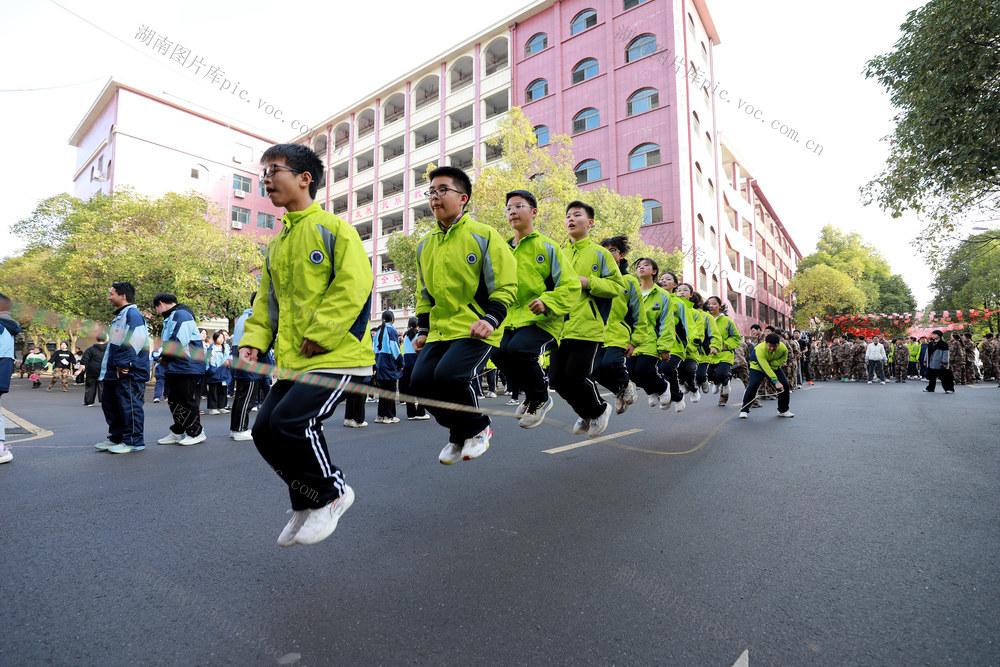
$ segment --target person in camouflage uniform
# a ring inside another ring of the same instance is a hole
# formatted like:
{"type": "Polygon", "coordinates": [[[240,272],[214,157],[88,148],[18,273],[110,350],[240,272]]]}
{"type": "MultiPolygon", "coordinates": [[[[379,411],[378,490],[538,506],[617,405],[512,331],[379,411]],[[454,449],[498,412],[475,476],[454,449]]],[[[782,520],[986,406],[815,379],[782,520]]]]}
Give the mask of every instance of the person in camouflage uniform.
{"type": "Polygon", "coordinates": [[[972,333],[964,333],[961,341],[965,352],[965,363],[963,377],[964,384],[974,384],[976,381],[976,371],[975,362],[977,347],[972,338],[972,333]]]}
{"type": "Polygon", "coordinates": [[[831,350],[832,371],[835,378],[840,381],[846,381],[848,370],[846,362],[849,356],[849,346],[842,338],[838,336],[834,340],[831,350]]]}
{"type": "Polygon", "coordinates": [[[850,378],[856,381],[863,381],[867,379],[867,372],[865,355],[867,348],[866,340],[862,338],[856,338],[852,347],[851,368],[851,373],[850,378]]]}
{"type": "Polygon", "coordinates": [[[789,390],[793,391],[798,388],[797,381],[798,358],[802,355],[797,341],[793,341],[790,333],[784,332],[779,334],[788,351],[787,361],[782,367],[789,382],[789,390]]]}
{"type": "Polygon", "coordinates": [[[836,373],[834,372],[832,344],[828,341],[820,341],[820,347],[819,351],[823,370],[823,380],[830,381],[836,379],[836,373]]]}
{"type": "Polygon", "coordinates": [[[955,332],[951,332],[948,343],[950,360],[949,365],[955,376],[955,384],[965,384],[964,379],[965,348],[961,341],[961,337],[955,332]]]}
{"type": "Polygon", "coordinates": [[[900,383],[906,383],[908,375],[908,364],[910,351],[905,339],[898,338],[893,341],[894,347],[894,359],[898,360],[894,365],[895,382],[900,383]]]}
{"type": "Polygon", "coordinates": [[[997,373],[997,368],[995,360],[997,348],[997,342],[992,332],[987,332],[980,346],[980,353],[983,366],[983,376],[984,380],[993,378],[1000,381],[1000,377],[997,373]]]}
{"type": "Polygon", "coordinates": [[[739,346],[733,350],[734,354],[734,361],[731,370],[732,374],[743,382],[745,386],[749,384],[749,376],[747,359],[748,347],[746,339],[741,337],[741,342],[739,346]]]}
{"type": "Polygon", "coordinates": [[[810,343],[810,375],[814,381],[820,381],[825,379],[825,372],[823,354],[823,341],[814,341],[810,343]]]}

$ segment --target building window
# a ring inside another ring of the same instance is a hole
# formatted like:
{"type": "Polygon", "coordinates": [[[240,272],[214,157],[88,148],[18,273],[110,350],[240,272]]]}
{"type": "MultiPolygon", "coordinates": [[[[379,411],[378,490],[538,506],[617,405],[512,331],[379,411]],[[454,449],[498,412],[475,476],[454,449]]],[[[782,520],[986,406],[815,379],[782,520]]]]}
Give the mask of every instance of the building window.
{"type": "Polygon", "coordinates": [[[623,11],[628,10],[641,4],[647,0],[624,0],[623,7],[623,11]]]}
{"type": "Polygon", "coordinates": [[[375,113],[373,109],[366,109],[359,114],[357,122],[357,133],[358,137],[363,137],[374,132],[375,126],[375,113]]]}
{"type": "Polygon", "coordinates": [[[697,112],[692,112],[692,117],[694,134],[700,133],[700,119],[697,112]]]}
{"type": "Polygon", "coordinates": [[[647,225],[659,223],[663,221],[662,205],[659,201],[653,200],[643,200],[643,220],[642,225],[647,225]]]}
{"type": "Polygon", "coordinates": [[[601,179],[601,165],[597,160],[589,159],[582,162],[576,167],[574,171],[578,184],[599,180],[601,179]]]}
{"type": "Polygon", "coordinates": [[[703,174],[702,169],[699,162],[695,162],[695,176],[696,182],[699,187],[703,186],[703,174]]]}
{"type": "Polygon", "coordinates": [[[538,33],[528,40],[525,47],[525,57],[529,57],[539,52],[547,47],[547,33],[538,33]]]}
{"type": "Polygon", "coordinates": [[[405,114],[405,98],[400,92],[390,97],[383,107],[384,119],[384,123],[388,124],[404,118],[405,114]]]}
{"type": "Polygon", "coordinates": [[[414,99],[414,108],[418,109],[439,99],[439,83],[437,75],[431,75],[422,80],[414,90],[412,94],[414,99]]]}
{"type": "Polygon", "coordinates": [[[653,88],[644,88],[634,93],[627,99],[627,116],[630,116],[654,109],[658,107],[658,91],[653,88]]]}
{"type": "Polygon", "coordinates": [[[267,196],[265,184],[261,181],[259,181],[258,184],[258,192],[259,196],[263,197],[267,196]]]}
{"type": "Polygon", "coordinates": [[[592,9],[588,9],[581,12],[574,18],[571,24],[571,35],[575,35],[597,24],[597,15],[596,11],[592,9]]]}
{"type": "MultiPolygon", "coordinates": [[[[192,168],[190,172],[190,177],[194,179],[198,179],[199,177],[199,170],[194,168],[192,168]]],[[[93,180],[93,166],[92,169],[92,176],[91,180],[93,180]]]]}
{"type": "Polygon", "coordinates": [[[485,55],[485,74],[488,76],[506,67],[508,63],[507,41],[504,37],[493,41],[486,50],[485,55]]]}
{"type": "Polygon", "coordinates": [[[646,34],[638,37],[628,44],[626,55],[626,62],[632,62],[643,57],[653,54],[656,50],[657,45],[655,36],[650,34],[646,34]]]}
{"type": "Polygon", "coordinates": [[[705,42],[703,41],[702,40],[701,45],[702,56],[707,65],[708,62],[708,53],[705,42]]]}
{"type": "Polygon", "coordinates": [[[547,146],[550,142],[550,132],[548,127],[543,125],[544,126],[538,126],[534,128],[534,132],[537,139],[537,146],[547,146]]]}
{"type": "Polygon", "coordinates": [[[639,146],[632,151],[629,155],[629,170],[631,171],[659,164],[660,162],[660,149],[657,144],[647,143],[639,146]]]}
{"type": "Polygon", "coordinates": [[[528,86],[526,90],[526,102],[532,102],[548,94],[548,87],[547,80],[543,79],[537,79],[528,86]]]}
{"type": "Polygon", "coordinates": [[[238,174],[234,174],[233,181],[233,189],[239,191],[250,193],[252,189],[252,179],[238,174]]]}
{"type": "Polygon", "coordinates": [[[274,215],[258,212],[257,215],[257,227],[272,230],[274,229],[275,217],[274,215]]]}
{"type": "Polygon", "coordinates": [[[598,110],[593,108],[589,108],[581,111],[573,118],[573,133],[576,134],[596,128],[600,125],[600,118],[598,110]]]}
{"type": "Polygon", "coordinates": [[[744,315],[750,318],[755,318],[754,307],[755,302],[752,296],[746,294],[745,298],[744,311],[744,315]]]}
{"type": "Polygon", "coordinates": [[[705,222],[702,215],[699,213],[697,216],[697,233],[700,238],[705,238],[706,227],[705,222]]]}
{"type": "Polygon", "coordinates": [[[572,73],[572,83],[576,84],[596,76],[599,72],[598,60],[590,58],[582,61],[573,68],[572,73]]]}
{"type": "Polygon", "coordinates": [[[244,225],[248,225],[250,220],[250,210],[233,205],[231,213],[231,226],[237,229],[241,229],[244,225]]]}

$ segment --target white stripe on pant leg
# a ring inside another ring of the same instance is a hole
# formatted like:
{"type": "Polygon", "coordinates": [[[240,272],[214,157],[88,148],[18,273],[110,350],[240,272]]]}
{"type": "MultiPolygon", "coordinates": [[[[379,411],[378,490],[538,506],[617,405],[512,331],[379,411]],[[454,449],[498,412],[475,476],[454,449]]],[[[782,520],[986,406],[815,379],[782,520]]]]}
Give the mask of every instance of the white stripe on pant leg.
{"type": "Polygon", "coordinates": [[[331,464],[319,440],[318,433],[315,428],[318,420],[324,419],[331,414],[338,398],[343,394],[343,388],[350,380],[350,376],[344,375],[341,380],[340,384],[336,387],[315,416],[309,420],[306,430],[306,437],[310,442],[315,456],[325,477],[333,476],[331,464]]]}
{"type": "Polygon", "coordinates": [[[492,347],[487,347],[487,348],[479,362],[474,365],[469,380],[468,387],[472,395],[474,407],[479,408],[478,395],[473,387],[472,382],[474,381],[480,381],[476,371],[481,363],[483,363],[492,351],[492,347]]]}

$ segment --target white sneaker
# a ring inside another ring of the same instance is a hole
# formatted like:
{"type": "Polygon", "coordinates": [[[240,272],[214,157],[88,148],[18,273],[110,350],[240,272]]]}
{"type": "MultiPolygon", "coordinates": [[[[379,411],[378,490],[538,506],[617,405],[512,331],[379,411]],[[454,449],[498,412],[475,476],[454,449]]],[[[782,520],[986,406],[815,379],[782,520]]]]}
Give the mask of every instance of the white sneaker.
{"type": "Polygon", "coordinates": [[[196,436],[187,436],[178,442],[178,444],[184,446],[188,446],[198,444],[205,441],[207,437],[204,431],[203,431],[196,436]]]}
{"type": "Polygon", "coordinates": [[[301,527],[295,535],[295,543],[303,545],[315,544],[329,537],[334,531],[340,518],[353,503],[355,499],[355,495],[351,487],[346,485],[343,494],[335,500],[321,508],[308,511],[308,515],[301,527]]]}
{"type": "Polygon", "coordinates": [[[515,416],[519,418],[523,416],[527,410],[529,401],[525,397],[525,400],[521,402],[514,401],[518,406],[515,410],[515,416]]]}
{"type": "Polygon", "coordinates": [[[879,384],[884,385],[887,383],[885,381],[880,381],[882,382],[879,384]]]}
{"type": "Polygon", "coordinates": [[[491,391],[487,391],[484,395],[485,398],[496,398],[497,394],[496,393],[491,391]]]}
{"type": "Polygon", "coordinates": [[[547,412],[552,408],[554,403],[552,397],[547,396],[545,403],[534,403],[530,404],[523,414],[519,421],[519,425],[523,428],[534,428],[541,424],[547,412]]]}
{"type": "Polygon", "coordinates": [[[155,403],[159,403],[161,399],[157,398],[154,398],[152,402],[155,403]]]}
{"type": "Polygon", "coordinates": [[[686,407],[685,399],[682,397],[680,401],[675,402],[674,405],[675,412],[679,413],[685,411],[686,407]]]}
{"type": "MultiPolygon", "coordinates": [[[[510,398],[505,404],[505,405],[510,406],[518,406],[522,404],[521,401],[517,400],[518,399],[510,398]]],[[[509,393],[505,395],[510,395],[509,393]]]]}
{"type": "Polygon", "coordinates": [[[217,415],[221,413],[219,409],[210,409],[208,412],[209,415],[217,415]]]}
{"type": "Polygon", "coordinates": [[[868,381],[867,384],[870,385],[872,384],[872,381],[868,381]]]}
{"type": "Polygon", "coordinates": [[[299,510],[297,511],[289,510],[293,515],[280,534],[277,540],[277,544],[282,547],[289,547],[294,545],[296,535],[309,515],[310,510],[299,510]]]}
{"type": "Polygon", "coordinates": [[[670,407],[673,402],[670,394],[668,389],[668,392],[660,396],[659,406],[661,410],[666,410],[670,407]]]}
{"type": "Polygon", "coordinates": [[[13,459],[13,455],[10,449],[4,444],[0,444],[0,464],[7,463],[13,459]]]}
{"type": "Polygon", "coordinates": [[[581,435],[588,432],[590,425],[591,420],[580,417],[578,417],[572,429],[572,433],[575,435],[581,435]]]}
{"type": "Polygon", "coordinates": [[[399,417],[384,417],[376,419],[376,423],[391,424],[399,423],[399,417]],[[381,421],[378,420],[381,419],[381,421]]]}
{"type": "Polygon", "coordinates": [[[439,462],[445,465],[450,465],[461,460],[462,456],[462,446],[449,442],[442,450],[439,455],[439,462]]]}
{"type": "Polygon", "coordinates": [[[693,393],[692,398],[692,404],[698,403],[701,399],[701,392],[697,390],[693,393]]]}
{"type": "Polygon", "coordinates": [[[426,414],[422,415],[420,415],[412,417],[408,417],[407,419],[412,421],[416,421],[429,420],[430,416],[426,414]]]}
{"type": "Polygon", "coordinates": [[[712,387],[712,393],[716,394],[719,393],[720,387],[721,386],[717,384],[713,384],[712,387]]]}
{"type": "Polygon", "coordinates": [[[662,400],[662,395],[653,393],[648,395],[648,404],[650,408],[656,407],[661,404],[662,400]]]}
{"type": "Polygon", "coordinates": [[[244,431],[231,431],[230,438],[235,441],[249,441],[253,440],[252,432],[249,429],[244,431]]]}
{"type": "Polygon", "coordinates": [[[174,444],[178,443],[185,438],[185,434],[176,434],[171,431],[168,435],[156,441],[158,444],[165,445],[174,444]]]}
{"type": "Polygon", "coordinates": [[[463,460],[469,460],[477,458],[483,454],[489,449],[490,443],[490,439],[494,432],[492,426],[488,426],[471,438],[467,439],[462,447],[461,454],[463,460]]]}
{"type": "Polygon", "coordinates": [[[629,382],[626,388],[624,396],[626,404],[630,405],[635,403],[638,399],[638,394],[636,386],[634,382],[630,381],[629,382]]]}
{"type": "Polygon", "coordinates": [[[258,406],[253,406],[255,407],[251,408],[251,412],[256,412],[260,409],[259,408],[258,406]]]}
{"type": "Polygon", "coordinates": [[[779,412],[778,411],[777,416],[781,418],[794,418],[795,415],[789,411],[785,411],[787,412],[779,412]]]}
{"type": "Polygon", "coordinates": [[[625,400],[624,391],[620,394],[616,394],[614,399],[614,403],[615,409],[616,414],[623,414],[627,410],[628,404],[625,400]]]}
{"type": "Polygon", "coordinates": [[[345,419],[344,424],[345,427],[356,428],[361,428],[369,426],[367,421],[358,422],[352,419],[345,419]]]}
{"type": "Polygon", "coordinates": [[[749,412],[747,411],[741,411],[739,414],[739,419],[747,419],[749,416],[749,412]]]}
{"type": "Polygon", "coordinates": [[[592,420],[587,432],[588,437],[596,437],[602,435],[606,430],[612,413],[612,409],[611,405],[606,403],[603,411],[600,416],[592,420]]]}
{"type": "Polygon", "coordinates": [[[218,411],[222,414],[227,414],[231,412],[231,410],[227,408],[223,408],[218,411]]]}
{"type": "Polygon", "coordinates": [[[384,418],[380,416],[378,416],[374,419],[374,423],[379,424],[384,422],[384,418]]]}
{"type": "Polygon", "coordinates": [[[700,389],[702,394],[708,394],[710,391],[710,384],[707,380],[701,384],[700,389]]]}

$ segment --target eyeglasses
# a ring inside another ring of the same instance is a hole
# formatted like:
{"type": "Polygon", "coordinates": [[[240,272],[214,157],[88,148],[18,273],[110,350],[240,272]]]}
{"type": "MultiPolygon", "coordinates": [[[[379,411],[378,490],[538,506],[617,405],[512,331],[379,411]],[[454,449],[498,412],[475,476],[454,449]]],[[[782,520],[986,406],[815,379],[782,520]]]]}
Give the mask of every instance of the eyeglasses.
{"type": "Polygon", "coordinates": [[[519,204],[509,205],[505,207],[505,212],[509,213],[523,209],[529,209],[533,208],[528,204],[518,203],[519,204]]]}
{"type": "Polygon", "coordinates": [[[458,190],[443,185],[436,188],[429,189],[422,194],[426,197],[431,198],[435,197],[442,198],[450,191],[460,194],[465,194],[458,190]]]}
{"type": "Polygon", "coordinates": [[[259,171],[259,176],[261,181],[267,178],[272,177],[277,170],[286,170],[296,174],[303,173],[303,170],[297,170],[286,166],[273,164],[259,171]]]}

